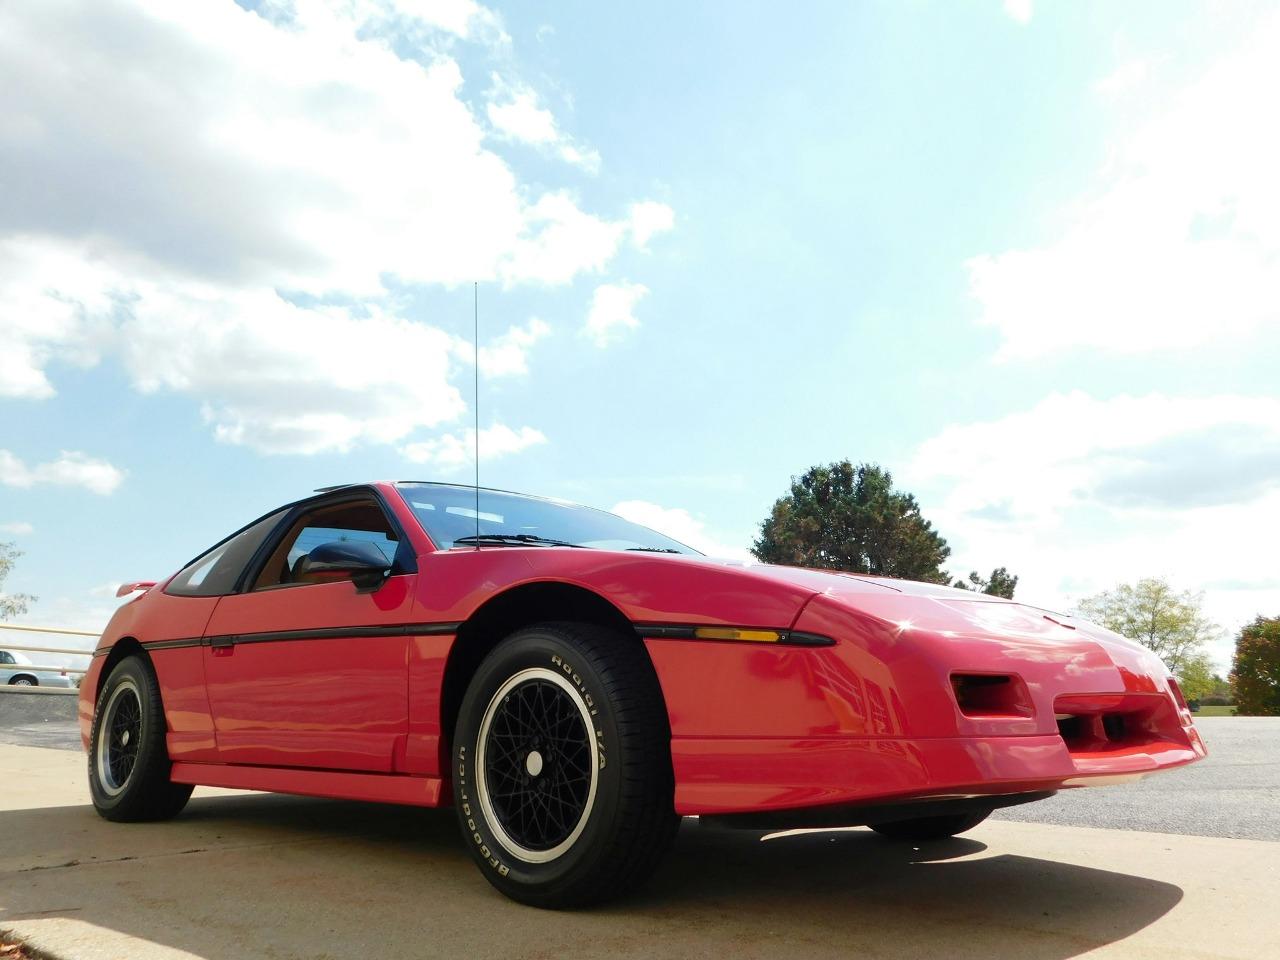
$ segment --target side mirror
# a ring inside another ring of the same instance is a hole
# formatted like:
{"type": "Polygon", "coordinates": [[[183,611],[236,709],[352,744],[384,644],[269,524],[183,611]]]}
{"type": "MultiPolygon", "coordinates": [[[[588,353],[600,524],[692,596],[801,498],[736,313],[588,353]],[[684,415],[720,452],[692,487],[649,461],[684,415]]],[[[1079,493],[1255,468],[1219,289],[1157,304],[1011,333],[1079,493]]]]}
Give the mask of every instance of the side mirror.
{"type": "Polygon", "coordinates": [[[364,541],[335,541],[318,545],[309,552],[306,570],[308,574],[326,574],[347,576],[361,589],[376,589],[389,574],[392,564],[375,545],[364,541]]]}

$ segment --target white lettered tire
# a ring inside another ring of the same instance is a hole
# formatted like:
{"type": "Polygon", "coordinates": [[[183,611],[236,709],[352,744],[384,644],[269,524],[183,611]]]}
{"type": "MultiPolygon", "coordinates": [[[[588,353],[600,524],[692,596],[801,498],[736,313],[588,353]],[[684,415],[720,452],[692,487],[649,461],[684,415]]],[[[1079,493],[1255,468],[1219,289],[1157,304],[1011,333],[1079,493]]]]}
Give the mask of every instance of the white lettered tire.
{"type": "Polygon", "coordinates": [[[182,810],[193,791],[192,786],[172,783],[169,778],[171,766],[165,742],[166,724],[159,686],[149,662],[141,656],[133,655],[120,660],[109,673],[97,698],[89,745],[88,774],[91,798],[97,812],[106,819],[117,821],[144,821],[169,819],[182,810]]]}
{"type": "Polygon", "coordinates": [[[640,641],[595,625],[558,622],[523,628],[502,641],[479,666],[462,702],[453,744],[455,806],[466,845],[487,879],[506,896],[530,905],[555,908],[587,905],[622,895],[648,878],[670,845],[680,821],[674,812],[668,723],[658,681],[640,641]]]}

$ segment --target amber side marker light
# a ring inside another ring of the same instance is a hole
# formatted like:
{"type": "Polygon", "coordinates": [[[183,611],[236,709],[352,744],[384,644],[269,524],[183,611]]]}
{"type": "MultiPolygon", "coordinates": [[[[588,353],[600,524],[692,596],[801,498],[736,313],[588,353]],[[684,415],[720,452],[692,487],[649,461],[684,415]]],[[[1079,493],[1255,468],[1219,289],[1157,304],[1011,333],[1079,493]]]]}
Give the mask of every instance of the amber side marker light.
{"type": "Polygon", "coordinates": [[[832,637],[804,631],[718,625],[636,624],[635,628],[642,638],[660,640],[704,640],[772,644],[777,646],[818,647],[834,646],[836,642],[832,637]]]}
{"type": "Polygon", "coordinates": [[[696,627],[693,632],[696,639],[739,641],[774,643],[780,642],[783,638],[781,632],[774,630],[758,630],[723,627],[696,627]]]}

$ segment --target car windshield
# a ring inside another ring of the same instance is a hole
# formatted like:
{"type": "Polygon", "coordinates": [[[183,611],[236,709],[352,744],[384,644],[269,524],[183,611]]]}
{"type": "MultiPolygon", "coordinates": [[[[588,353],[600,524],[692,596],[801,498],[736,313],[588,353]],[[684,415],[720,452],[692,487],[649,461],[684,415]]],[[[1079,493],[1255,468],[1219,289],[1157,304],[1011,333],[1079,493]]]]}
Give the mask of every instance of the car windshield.
{"type": "Polygon", "coordinates": [[[697,551],[652,530],[598,509],[535,497],[484,489],[479,491],[479,519],[477,540],[476,488],[430,483],[401,483],[399,488],[421,524],[438,548],[476,545],[549,547],[563,545],[613,550],[638,550],[697,555],[697,551]]]}

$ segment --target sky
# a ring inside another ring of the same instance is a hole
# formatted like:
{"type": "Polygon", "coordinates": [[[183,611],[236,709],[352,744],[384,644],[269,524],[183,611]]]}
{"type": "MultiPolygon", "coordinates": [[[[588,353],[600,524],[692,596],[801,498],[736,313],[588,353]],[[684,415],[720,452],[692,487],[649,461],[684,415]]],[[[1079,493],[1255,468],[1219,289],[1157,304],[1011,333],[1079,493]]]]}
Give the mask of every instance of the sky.
{"type": "Polygon", "coordinates": [[[1224,633],[1212,653],[1225,670],[1235,630],[1258,614],[1280,616],[1280,176],[1280,126],[1273,121],[1280,71],[1280,7],[1246,2],[974,2],[537,4],[483,6],[470,0],[96,0],[8,0],[0,9],[0,533],[24,552],[5,589],[39,595],[23,622],[101,629],[122,580],[161,578],[249,519],[325,485],[374,479],[471,480],[473,283],[479,286],[481,483],[610,508],[712,554],[743,558],[774,500],[810,465],[845,459],[883,464],[952,546],[952,574],[1004,566],[1019,575],[1018,599],[1059,610],[1114,584],[1154,575],[1196,592],[1224,633]]]}

